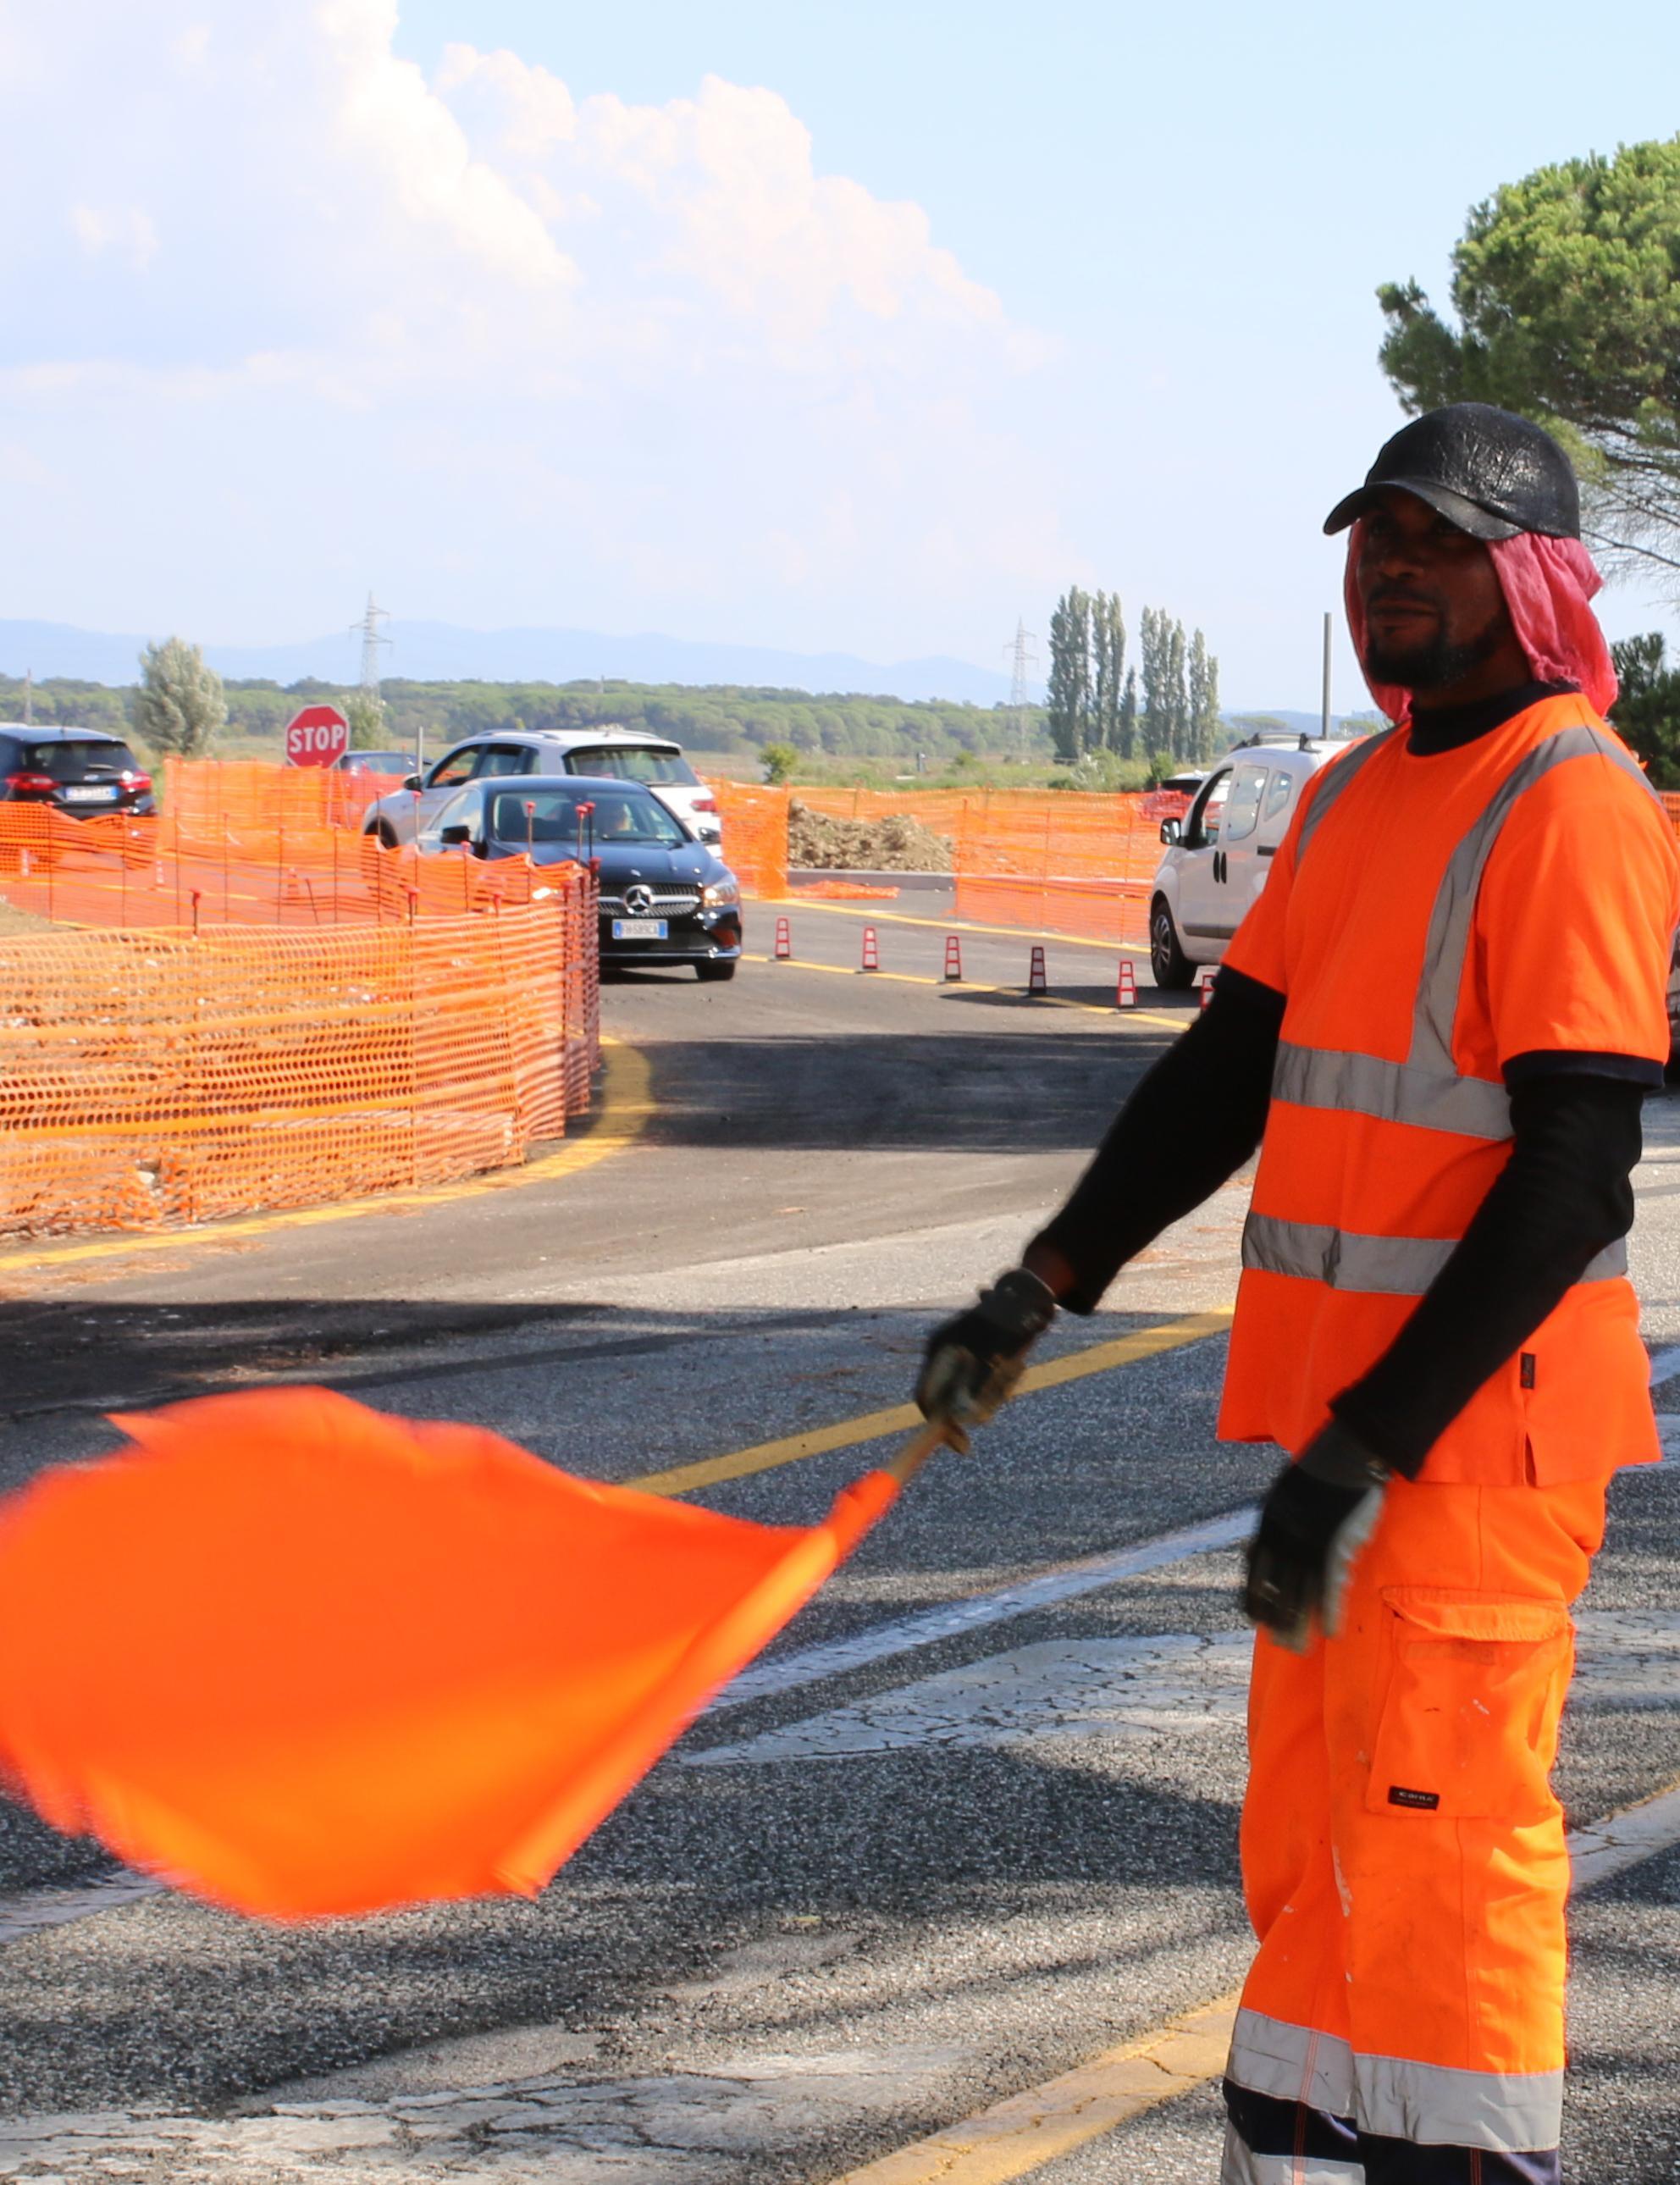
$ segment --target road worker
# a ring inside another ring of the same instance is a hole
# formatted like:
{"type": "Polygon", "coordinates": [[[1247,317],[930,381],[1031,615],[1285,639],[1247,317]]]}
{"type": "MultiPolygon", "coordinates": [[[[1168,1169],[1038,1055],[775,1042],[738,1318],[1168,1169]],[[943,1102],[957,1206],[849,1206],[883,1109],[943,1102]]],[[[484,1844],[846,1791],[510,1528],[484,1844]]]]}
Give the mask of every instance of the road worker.
{"type": "Polygon", "coordinates": [[[1369,2185],[1537,2185],[1557,2178],[1564,2043],[1566,1833],[1549,1779],[1572,1656],[1571,1606],[1602,1538],[1609,1474],[1660,1456],[1626,1255],[1644,1094],[1660,1085],[1670,1042],[1664,992],[1680,897],[1674,831],[1636,762],[1602,718],[1616,694],[1569,461],[1543,431],[1494,407],[1463,403],[1420,416],[1396,433],[1325,528],[1350,533],[1345,603],[1366,679],[1393,726],[1359,740],[1314,776],[1203,1012],[1139,1085],[1071,1196],[1013,1269],[929,1339],[918,1400],[954,1432],[991,1415],[1058,1308],[1090,1314],[1121,1266],[1259,1150],[1219,1424],[1222,1438],[1277,1443],[1292,1456],[1269,1489],[1247,1556],[1243,1606],[1257,1629],[1242,1847],[1245,1893],[1258,1940],[1227,2064],[1225,2185],[1365,2179],[1369,2185]]]}

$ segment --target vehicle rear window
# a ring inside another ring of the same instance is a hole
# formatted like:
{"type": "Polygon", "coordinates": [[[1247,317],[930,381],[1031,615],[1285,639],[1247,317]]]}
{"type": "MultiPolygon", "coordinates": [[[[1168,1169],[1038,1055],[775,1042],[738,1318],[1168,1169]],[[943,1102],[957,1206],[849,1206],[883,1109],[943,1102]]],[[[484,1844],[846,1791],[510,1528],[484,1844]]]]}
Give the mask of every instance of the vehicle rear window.
{"type": "Polygon", "coordinates": [[[593,836],[596,846],[636,843],[678,847],[689,839],[675,819],[647,792],[627,786],[623,791],[598,789],[586,796],[554,790],[511,791],[493,795],[490,801],[489,832],[500,841],[576,845],[581,829],[587,841],[591,822],[579,819],[580,804],[593,803],[593,836]]]}
{"type": "Polygon", "coordinates": [[[567,755],[567,771],[620,778],[652,785],[697,785],[698,779],[689,762],[679,753],[646,747],[617,746],[595,750],[577,748],[567,755]]]}
{"type": "Polygon", "coordinates": [[[116,774],[139,770],[134,754],[125,743],[113,740],[58,740],[21,746],[19,754],[19,770],[45,773],[61,783],[80,781],[92,774],[116,774]]]}

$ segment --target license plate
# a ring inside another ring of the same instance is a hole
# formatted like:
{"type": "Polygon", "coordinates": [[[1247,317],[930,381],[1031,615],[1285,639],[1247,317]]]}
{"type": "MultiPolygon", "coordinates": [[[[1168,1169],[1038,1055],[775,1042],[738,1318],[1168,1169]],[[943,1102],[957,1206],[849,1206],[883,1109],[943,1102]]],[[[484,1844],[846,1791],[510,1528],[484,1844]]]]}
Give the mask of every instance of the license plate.
{"type": "Polygon", "coordinates": [[[648,918],[613,919],[611,927],[612,937],[616,940],[663,940],[667,938],[667,920],[648,918]]]}
{"type": "Polygon", "coordinates": [[[115,786],[90,786],[73,785],[66,788],[64,792],[65,802],[83,803],[113,802],[117,800],[120,791],[115,786]]]}

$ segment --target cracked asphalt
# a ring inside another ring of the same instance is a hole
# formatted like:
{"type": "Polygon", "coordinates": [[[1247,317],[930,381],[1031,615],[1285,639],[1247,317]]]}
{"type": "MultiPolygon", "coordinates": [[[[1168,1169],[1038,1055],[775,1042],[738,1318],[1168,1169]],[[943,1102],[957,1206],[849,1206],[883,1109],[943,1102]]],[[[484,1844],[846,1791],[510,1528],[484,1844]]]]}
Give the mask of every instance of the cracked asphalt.
{"type": "MultiPolygon", "coordinates": [[[[931,1637],[707,1714],[537,1902],[450,1905],[326,1927],[260,1928],[163,1892],[114,1903],[103,1855],[0,1806],[0,2176],[159,2181],[521,2179],[572,2185],[817,2185],[1208,2003],[1239,1981],[1246,1954],[1234,1836],[1242,1769],[1231,1607],[1236,1551],[1225,1545],[931,1637]]],[[[1137,1020],[1113,1013],[1113,955],[1047,940],[1055,1008],[979,987],[1024,986],[1030,938],[964,936],[968,988],[940,987],[943,930],[889,922],[888,912],[940,919],[939,897],[879,906],[884,979],[856,974],[861,918],[796,908],[794,968],[750,963],[727,988],[645,975],[605,987],[606,1025],[649,1057],[659,1112],[641,1144],[561,1182],[237,1242],[164,1240],[98,1267],[0,1273],[10,1374],[0,1422],[0,1484],[110,1445],[103,1410],[269,1379],[319,1379],[392,1411],[484,1422],[568,1469],[622,1480],[902,1403],[925,1325],[1003,1266],[1065,1189],[1124,1091],[1173,1035],[1147,989],[1137,1020]]],[[[1274,1456],[1212,1439],[1224,1344],[1216,1334],[1016,1402],[968,1459],[937,1461],[772,1651],[773,1662],[1167,1534],[1252,1501],[1274,1456]]],[[[1680,1853],[1663,1852],[1597,1884],[1577,1907],[1570,2176],[1620,2185],[1680,2177],[1680,2067],[1671,2003],[1680,1960],[1680,1853]]],[[[1582,1624],[1600,1635],[1559,1769],[1572,1825],[1586,1825],[1680,1778],[1680,1680],[1672,1656],[1678,1492],[1669,1465],[1623,1478],[1582,1624]]],[[[1228,1304],[1244,1196],[1239,1179],[1127,1272],[1096,1320],[1053,1330],[1048,1356],[1228,1304]]],[[[1207,2084],[1034,2173],[1050,2183],[1212,2177],[1220,2126],[1207,2084]]],[[[1653,1350],[1680,1343],[1680,1102],[1651,1103],[1633,1257],[1653,1350]]],[[[763,1520],[807,1520],[883,1446],[865,1443],[702,1489],[695,1499],[763,1520]]]]}

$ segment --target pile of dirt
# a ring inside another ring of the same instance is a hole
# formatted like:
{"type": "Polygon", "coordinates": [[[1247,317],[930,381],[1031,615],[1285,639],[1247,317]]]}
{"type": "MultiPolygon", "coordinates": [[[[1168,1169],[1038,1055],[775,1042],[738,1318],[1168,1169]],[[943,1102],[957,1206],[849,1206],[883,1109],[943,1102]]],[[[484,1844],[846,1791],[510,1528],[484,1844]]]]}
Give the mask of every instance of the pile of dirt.
{"type": "Polygon", "coordinates": [[[0,935],[35,931],[48,931],[55,930],[52,921],[35,913],[18,908],[0,897],[0,935]]]}
{"type": "Polygon", "coordinates": [[[841,819],[815,813],[795,796],[789,805],[789,863],[791,868],[809,869],[946,873],[953,869],[953,842],[907,814],[889,814],[877,819],[841,819]]]}

